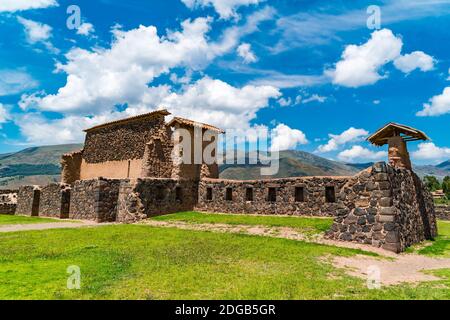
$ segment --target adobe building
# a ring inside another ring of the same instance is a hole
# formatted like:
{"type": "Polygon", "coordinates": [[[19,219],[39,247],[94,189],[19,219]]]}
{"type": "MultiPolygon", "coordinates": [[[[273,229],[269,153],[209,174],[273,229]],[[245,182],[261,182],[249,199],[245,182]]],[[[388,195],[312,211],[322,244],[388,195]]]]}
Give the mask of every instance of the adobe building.
{"type": "Polygon", "coordinates": [[[62,182],[45,186],[22,186],[18,193],[16,214],[52,216],[64,218],[93,220],[99,222],[135,222],[152,216],[190,210],[209,212],[270,215],[327,216],[334,218],[334,222],[326,237],[342,241],[349,241],[368,244],[396,252],[404,251],[409,245],[437,236],[435,210],[432,197],[412,169],[406,146],[408,141],[428,138],[424,133],[411,127],[390,123],[369,137],[369,141],[378,146],[389,144],[389,163],[379,162],[355,175],[346,177],[297,177],[246,181],[219,179],[216,157],[217,139],[223,131],[216,127],[177,117],[166,123],[165,118],[170,114],[167,110],[159,110],[147,114],[107,123],[86,130],[85,149],[62,156],[62,182]],[[199,150],[211,154],[212,160],[196,159],[199,150]],[[190,143],[179,146],[182,141],[190,143]]]}

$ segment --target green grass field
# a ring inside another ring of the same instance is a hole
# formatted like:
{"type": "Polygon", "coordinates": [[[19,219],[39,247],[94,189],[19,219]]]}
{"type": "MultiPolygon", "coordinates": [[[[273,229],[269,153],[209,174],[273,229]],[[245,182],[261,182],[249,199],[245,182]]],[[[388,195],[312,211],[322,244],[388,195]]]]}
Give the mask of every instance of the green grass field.
{"type": "Polygon", "coordinates": [[[25,224],[46,223],[65,222],[69,222],[66,220],[62,220],[49,218],[33,217],[24,216],[8,215],[0,215],[0,227],[6,225],[21,224],[25,224]]]}
{"type": "Polygon", "coordinates": [[[245,235],[183,230],[172,228],[158,228],[142,225],[114,225],[94,228],[66,229],[9,233],[0,235],[0,299],[450,299],[450,269],[434,271],[446,279],[440,281],[426,282],[416,285],[399,285],[376,290],[367,290],[364,280],[346,275],[343,270],[335,269],[325,258],[331,256],[351,256],[358,253],[368,254],[361,251],[290,240],[245,235]],[[66,289],[67,268],[75,264],[81,268],[81,290],[66,289]]]}
{"type": "Polygon", "coordinates": [[[151,218],[154,220],[161,221],[181,221],[191,223],[206,223],[215,224],[220,223],[234,225],[259,225],[271,227],[289,227],[307,234],[315,234],[322,233],[330,229],[333,222],[333,218],[309,218],[301,217],[279,216],[262,216],[250,215],[228,214],[217,214],[193,212],[179,212],[181,213],[170,214],[151,218]]]}
{"type": "Polygon", "coordinates": [[[438,237],[432,241],[428,241],[423,244],[416,245],[410,248],[408,248],[408,252],[414,252],[420,254],[431,256],[436,256],[441,257],[450,258],[450,221],[438,221],[438,237]]]}

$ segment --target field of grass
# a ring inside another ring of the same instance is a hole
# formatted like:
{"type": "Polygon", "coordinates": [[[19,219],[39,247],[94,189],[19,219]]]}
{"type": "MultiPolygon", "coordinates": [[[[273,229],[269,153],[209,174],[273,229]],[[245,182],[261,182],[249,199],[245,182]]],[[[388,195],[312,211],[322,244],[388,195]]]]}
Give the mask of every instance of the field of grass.
{"type": "Polygon", "coordinates": [[[23,224],[47,223],[62,222],[68,222],[68,221],[56,219],[49,218],[33,217],[24,216],[8,215],[0,215],[0,226],[4,225],[23,224]]]}
{"type": "Polygon", "coordinates": [[[436,256],[450,258],[450,221],[438,221],[438,237],[432,241],[426,241],[424,246],[423,244],[415,245],[407,251],[430,256],[436,256]]]}
{"type": "Polygon", "coordinates": [[[213,224],[220,223],[234,225],[259,225],[273,227],[289,227],[307,234],[315,234],[322,233],[330,229],[333,222],[333,218],[313,218],[281,216],[265,216],[230,214],[217,214],[193,212],[183,212],[179,213],[165,215],[151,218],[154,220],[161,221],[181,221],[191,223],[208,223],[213,224]]]}
{"type": "Polygon", "coordinates": [[[0,234],[0,299],[450,299],[450,270],[438,270],[437,274],[444,276],[445,280],[412,285],[402,285],[376,290],[367,289],[364,280],[348,276],[343,270],[334,268],[325,258],[332,256],[352,256],[362,251],[289,240],[245,235],[183,230],[172,228],[158,228],[142,225],[114,225],[94,228],[67,229],[21,232],[0,234]],[[68,275],[67,268],[72,265],[79,266],[81,271],[81,290],[68,290],[66,286],[68,275]]]}

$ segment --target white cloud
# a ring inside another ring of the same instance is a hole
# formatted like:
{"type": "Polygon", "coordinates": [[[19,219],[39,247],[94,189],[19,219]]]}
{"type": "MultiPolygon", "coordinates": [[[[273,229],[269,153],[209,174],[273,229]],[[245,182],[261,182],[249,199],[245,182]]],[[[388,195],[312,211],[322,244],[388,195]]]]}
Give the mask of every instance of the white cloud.
{"type": "Polygon", "coordinates": [[[32,78],[29,74],[24,71],[20,70],[0,70],[0,96],[3,96],[15,94],[31,89],[35,88],[38,84],[38,82],[32,78]]]}
{"type": "Polygon", "coordinates": [[[338,135],[330,134],[329,135],[330,138],[327,144],[321,145],[317,148],[317,152],[328,152],[338,150],[339,146],[344,145],[351,142],[359,141],[369,134],[369,132],[363,129],[358,129],[351,127],[338,135]]]}
{"type": "Polygon", "coordinates": [[[301,104],[306,104],[312,102],[324,103],[325,102],[327,98],[325,96],[321,96],[317,94],[314,94],[309,97],[305,98],[304,98],[300,95],[296,97],[296,104],[303,103],[301,104]]]}
{"type": "Polygon", "coordinates": [[[432,70],[434,67],[434,63],[435,61],[433,57],[421,51],[416,51],[409,54],[403,55],[395,59],[394,62],[395,67],[405,73],[409,73],[416,69],[419,69],[424,72],[432,70]]]}
{"type": "Polygon", "coordinates": [[[242,57],[245,63],[252,63],[257,61],[258,60],[254,53],[253,53],[251,49],[251,45],[247,43],[244,43],[237,47],[237,52],[240,57],[242,57]]]}
{"type": "Polygon", "coordinates": [[[169,73],[172,68],[181,67],[196,70],[202,69],[215,58],[228,52],[237,46],[240,36],[256,31],[258,23],[270,16],[271,8],[266,8],[248,17],[244,26],[228,28],[218,42],[208,42],[207,34],[210,29],[210,18],[198,18],[192,21],[188,19],[181,23],[181,31],[168,31],[166,36],[159,36],[156,27],[152,26],[147,27],[142,25],[135,29],[124,31],[117,28],[112,29],[114,37],[110,49],[96,49],[92,51],[75,48],[66,53],[67,64],[57,63],[57,71],[67,73],[67,80],[65,86],[60,88],[56,94],[50,94],[33,100],[41,110],[53,111],[65,113],[75,113],[82,112],[96,114],[112,110],[118,104],[136,105],[141,103],[149,90],[148,85],[157,77],[165,73],[169,73]]]}
{"type": "Polygon", "coordinates": [[[10,121],[10,116],[9,112],[6,107],[2,104],[0,102],[0,127],[1,129],[1,124],[7,122],[9,119],[10,121]]]}
{"type": "Polygon", "coordinates": [[[143,100],[143,106],[148,105],[163,106],[169,109],[173,114],[182,116],[213,124],[223,128],[248,128],[250,121],[256,118],[256,111],[268,106],[270,98],[279,98],[281,94],[278,89],[270,86],[256,86],[248,85],[241,88],[234,87],[220,80],[205,77],[192,84],[184,87],[184,92],[180,93],[170,92],[167,87],[158,91],[160,92],[155,95],[155,91],[148,93],[143,100]]]}
{"type": "Polygon", "coordinates": [[[420,143],[417,150],[413,152],[412,153],[413,158],[420,160],[448,160],[450,157],[450,148],[436,146],[434,143],[430,142],[426,142],[424,143],[420,143]]]}
{"type": "Polygon", "coordinates": [[[220,16],[223,19],[236,18],[238,16],[236,11],[238,7],[242,6],[255,5],[266,0],[181,0],[186,6],[192,10],[196,8],[203,7],[213,6],[215,10],[220,16]]]}
{"type": "Polygon", "coordinates": [[[420,116],[437,116],[445,114],[450,113],[450,87],[446,87],[442,94],[435,96],[430,99],[429,103],[425,103],[423,106],[424,108],[415,115],[420,116]]]}
{"type": "Polygon", "coordinates": [[[338,155],[338,159],[345,162],[352,163],[367,161],[374,161],[381,160],[388,157],[388,153],[385,151],[381,151],[375,152],[361,146],[357,145],[350,149],[342,151],[338,155]]]}
{"type": "Polygon", "coordinates": [[[49,25],[38,22],[20,17],[17,17],[18,22],[21,23],[24,27],[27,42],[30,44],[42,43],[49,51],[57,53],[58,51],[52,44],[49,40],[52,36],[52,29],[49,25]]]}
{"type": "Polygon", "coordinates": [[[286,125],[281,123],[275,127],[272,131],[272,137],[270,151],[280,151],[292,149],[296,148],[300,144],[307,144],[308,142],[305,134],[301,131],[297,129],[292,129],[286,125]]]}
{"type": "Polygon", "coordinates": [[[281,98],[277,101],[280,106],[282,107],[286,107],[292,105],[292,99],[288,97],[287,99],[283,97],[281,98]]]}
{"type": "Polygon", "coordinates": [[[391,30],[387,29],[378,30],[373,32],[370,39],[364,44],[360,45],[348,45],[342,55],[342,60],[337,62],[334,70],[328,70],[327,72],[332,78],[332,83],[348,87],[358,87],[372,84],[383,78],[379,73],[381,67],[397,58],[400,54],[403,43],[401,39],[393,34],[391,30]]]}
{"type": "Polygon", "coordinates": [[[77,31],[76,33],[80,35],[87,36],[88,36],[95,32],[95,28],[94,28],[93,24],[87,22],[83,22],[77,29],[77,31]]]}
{"type": "Polygon", "coordinates": [[[33,9],[38,9],[56,6],[58,6],[57,0],[0,0],[0,12],[12,12],[28,10],[33,9]]]}

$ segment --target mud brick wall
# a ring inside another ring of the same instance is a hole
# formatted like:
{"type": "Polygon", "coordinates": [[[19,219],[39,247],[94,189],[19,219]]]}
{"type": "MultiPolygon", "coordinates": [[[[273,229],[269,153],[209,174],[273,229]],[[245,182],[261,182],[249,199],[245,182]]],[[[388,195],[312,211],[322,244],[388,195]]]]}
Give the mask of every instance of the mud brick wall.
{"type": "Polygon", "coordinates": [[[0,214],[5,215],[14,215],[16,211],[16,204],[8,203],[0,203],[0,214]]]}
{"type": "Polygon", "coordinates": [[[450,205],[436,205],[435,209],[436,213],[436,218],[442,220],[450,220],[450,205]]]}
{"type": "Polygon", "coordinates": [[[142,178],[144,179],[127,180],[123,180],[120,186],[117,221],[122,222],[134,222],[152,216],[177,212],[193,210],[197,201],[198,187],[198,182],[189,180],[163,179],[158,179],[142,178]]]}
{"type": "Polygon", "coordinates": [[[39,211],[40,216],[59,218],[65,219],[69,217],[70,198],[70,185],[62,183],[54,183],[42,187],[40,200],[39,211]]]}
{"type": "Polygon", "coordinates": [[[39,212],[40,192],[40,187],[36,186],[23,186],[19,188],[17,196],[17,203],[16,214],[19,215],[34,216],[38,216],[39,212]]]}
{"type": "Polygon", "coordinates": [[[161,129],[166,130],[164,117],[155,115],[152,119],[145,118],[139,121],[135,121],[108,126],[88,131],[86,137],[83,154],[83,158],[89,163],[99,163],[109,161],[116,161],[134,159],[139,159],[143,158],[146,144],[161,129]]]}
{"type": "Polygon", "coordinates": [[[338,201],[327,201],[326,196],[327,187],[331,189],[336,196],[351,177],[299,177],[293,178],[262,180],[244,181],[217,179],[204,179],[200,181],[199,190],[199,201],[196,207],[197,210],[203,211],[227,213],[246,213],[268,215],[273,214],[319,216],[335,216],[336,212],[347,209],[346,205],[338,201]],[[296,188],[302,188],[303,192],[303,199],[295,199],[296,188]],[[247,189],[252,190],[253,197],[252,201],[247,201],[247,189]],[[269,199],[269,189],[275,190],[275,195],[276,199],[269,199]],[[232,200],[226,200],[227,189],[231,189],[232,200]],[[212,190],[212,197],[209,201],[207,197],[208,189],[212,190]]]}
{"type": "Polygon", "coordinates": [[[433,201],[430,194],[425,189],[420,180],[412,171],[405,169],[394,169],[383,162],[375,164],[370,168],[351,178],[341,191],[338,197],[347,209],[337,211],[331,230],[327,233],[327,237],[338,240],[358,242],[372,245],[396,252],[401,252],[412,244],[435,237],[437,233],[433,201]]]}
{"type": "Polygon", "coordinates": [[[114,179],[105,179],[99,178],[99,179],[76,181],[72,187],[70,202],[69,218],[73,219],[88,220],[92,220],[98,222],[110,222],[116,220],[117,208],[117,202],[119,190],[120,180],[114,179]]]}

